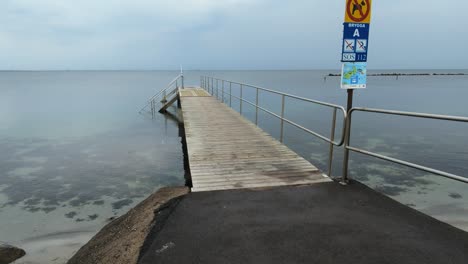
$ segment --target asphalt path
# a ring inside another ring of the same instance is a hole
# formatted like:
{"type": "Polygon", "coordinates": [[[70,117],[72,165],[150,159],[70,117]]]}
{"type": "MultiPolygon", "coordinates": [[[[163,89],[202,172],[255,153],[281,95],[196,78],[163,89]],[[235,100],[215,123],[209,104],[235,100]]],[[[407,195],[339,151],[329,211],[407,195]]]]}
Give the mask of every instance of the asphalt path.
{"type": "Polygon", "coordinates": [[[296,187],[286,187],[258,190],[243,190],[191,193],[159,212],[153,232],[148,237],[139,259],[139,264],[160,263],[256,263],[303,263],[366,264],[387,263],[404,264],[409,263],[420,264],[443,263],[468,264],[468,233],[434,219],[378,193],[359,183],[343,186],[332,182],[296,187]]]}

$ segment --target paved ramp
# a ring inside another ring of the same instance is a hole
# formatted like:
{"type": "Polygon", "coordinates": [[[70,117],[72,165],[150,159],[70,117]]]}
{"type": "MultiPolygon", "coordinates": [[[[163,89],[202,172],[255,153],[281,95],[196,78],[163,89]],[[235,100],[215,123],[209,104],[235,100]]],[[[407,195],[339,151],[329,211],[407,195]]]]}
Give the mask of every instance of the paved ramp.
{"type": "Polygon", "coordinates": [[[302,186],[273,188],[261,191],[249,190],[238,190],[191,193],[181,200],[177,206],[158,213],[158,215],[169,215],[166,222],[160,217],[156,218],[156,232],[148,238],[147,247],[141,252],[139,264],[161,263],[170,264],[189,263],[222,264],[302,264],[306,263],[329,264],[468,264],[468,234],[399,203],[358,183],[353,183],[345,187],[331,182],[302,186]]]}

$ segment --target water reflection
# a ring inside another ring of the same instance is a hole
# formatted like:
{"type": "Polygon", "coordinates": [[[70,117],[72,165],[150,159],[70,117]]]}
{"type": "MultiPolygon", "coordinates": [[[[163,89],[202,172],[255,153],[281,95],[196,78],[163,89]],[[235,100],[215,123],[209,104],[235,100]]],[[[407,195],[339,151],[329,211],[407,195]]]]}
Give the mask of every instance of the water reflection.
{"type": "Polygon", "coordinates": [[[181,175],[180,171],[174,171],[174,162],[180,162],[181,154],[173,152],[174,146],[180,143],[178,138],[172,138],[158,142],[150,132],[150,127],[133,127],[127,131],[118,131],[74,140],[62,141],[39,139],[30,139],[26,140],[12,139],[0,142],[0,148],[9,150],[1,153],[0,166],[4,176],[0,178],[0,184],[5,186],[1,191],[9,198],[1,207],[18,206],[31,212],[42,211],[48,213],[60,207],[76,208],[91,204],[98,205],[103,205],[103,197],[118,199],[111,206],[116,210],[133,203],[132,198],[141,198],[153,191],[155,187],[180,183],[181,175]],[[148,148],[148,144],[154,145],[148,148]]]}
{"type": "Polygon", "coordinates": [[[153,120],[138,114],[137,110],[149,95],[155,91],[155,86],[162,86],[173,77],[171,72],[31,72],[24,73],[10,72],[0,72],[0,102],[1,106],[0,151],[0,239],[24,248],[28,254],[20,263],[62,263],[111,219],[122,214],[160,187],[174,185],[183,185],[185,180],[178,123],[159,114],[153,120]]]}
{"type": "MultiPolygon", "coordinates": [[[[10,73],[0,72],[0,162],[0,239],[23,246],[29,253],[25,260],[34,263],[51,263],[51,256],[61,263],[111,218],[121,214],[161,186],[185,184],[182,149],[177,111],[171,111],[172,115],[138,115],[138,111],[147,98],[166,85],[178,72],[56,72],[10,73]]],[[[352,143],[361,148],[462,174],[467,171],[468,150],[465,127],[435,123],[415,123],[410,120],[385,120],[379,117],[362,117],[361,122],[357,115],[355,123],[360,129],[353,132],[352,143]]],[[[468,192],[464,184],[352,153],[350,167],[351,176],[403,203],[457,226],[468,230],[468,192]]],[[[467,77],[402,77],[397,81],[382,77],[369,78],[369,90],[356,92],[356,105],[372,107],[468,116],[465,102],[467,77]]],[[[224,72],[187,72],[186,81],[198,81],[200,75],[210,75],[254,84],[306,97],[344,105],[345,97],[335,77],[323,78],[329,71],[228,71],[224,72]]],[[[285,130],[285,144],[323,170],[327,169],[329,145],[287,124],[285,130]]],[[[317,108],[286,100],[287,117],[325,135],[330,132],[330,115],[317,108]]],[[[279,120],[260,112],[259,125],[275,137],[279,138],[279,120]]],[[[278,99],[261,93],[260,104],[277,113],[281,111],[278,99]]],[[[341,176],[342,149],[335,149],[333,176],[341,176]]],[[[243,111],[252,121],[255,117],[254,108],[244,105],[243,111]]],[[[246,89],[244,95],[254,102],[254,94],[246,89]]],[[[239,111],[239,101],[232,99],[232,106],[239,111]]],[[[238,87],[232,86],[233,95],[239,95],[238,87]]]]}
{"type": "MultiPolygon", "coordinates": [[[[58,231],[64,233],[79,228],[85,228],[86,237],[79,231],[79,237],[89,239],[92,234],[110,218],[120,215],[131,207],[162,186],[184,185],[183,158],[178,128],[172,119],[165,123],[166,119],[160,117],[150,122],[144,120],[126,129],[75,139],[64,140],[11,138],[0,141],[0,148],[8,151],[0,152],[0,167],[2,174],[0,178],[1,193],[0,202],[0,225],[9,229],[2,228],[2,240],[18,243],[34,256],[45,254],[38,252],[34,253],[34,249],[43,250],[46,242],[57,238],[49,235],[58,231]],[[46,241],[40,241],[42,236],[46,241]]],[[[78,245],[72,247],[75,251],[84,241],[78,241],[78,245]]],[[[66,237],[63,233],[62,239],[66,237]]]]}

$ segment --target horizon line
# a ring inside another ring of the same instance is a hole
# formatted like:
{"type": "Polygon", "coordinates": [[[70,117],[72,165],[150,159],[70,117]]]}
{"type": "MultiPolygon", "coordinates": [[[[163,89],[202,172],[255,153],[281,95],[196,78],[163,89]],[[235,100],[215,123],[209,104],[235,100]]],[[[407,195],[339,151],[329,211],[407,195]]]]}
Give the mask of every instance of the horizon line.
{"type": "MultiPolygon", "coordinates": [[[[0,72],[78,72],[82,71],[91,72],[105,71],[112,72],[131,72],[154,71],[180,71],[180,69],[20,69],[6,70],[0,69],[0,72]]],[[[324,68],[322,69],[313,68],[309,69],[184,69],[184,71],[248,71],[337,71],[341,72],[341,69],[328,69],[324,68]]],[[[383,68],[379,69],[368,69],[368,71],[383,71],[404,70],[406,71],[411,70],[415,70],[420,71],[424,70],[431,71],[445,71],[452,70],[450,71],[459,70],[466,71],[468,68],[383,68]]]]}

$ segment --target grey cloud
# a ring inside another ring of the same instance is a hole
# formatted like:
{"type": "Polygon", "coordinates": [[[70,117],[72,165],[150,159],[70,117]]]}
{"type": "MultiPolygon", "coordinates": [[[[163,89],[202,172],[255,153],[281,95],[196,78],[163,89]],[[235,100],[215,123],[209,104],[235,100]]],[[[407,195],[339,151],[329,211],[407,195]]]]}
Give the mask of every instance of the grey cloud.
{"type": "MultiPolygon", "coordinates": [[[[6,0],[0,10],[0,69],[6,70],[19,69],[159,69],[176,68],[183,63],[187,68],[208,69],[270,69],[339,68],[340,47],[345,1],[315,1],[220,0],[193,0],[167,1],[136,0],[132,1],[104,0],[59,1],[53,0],[6,0]]],[[[417,0],[407,1],[396,0],[392,1],[374,1],[369,48],[369,68],[468,68],[467,56],[464,51],[468,38],[466,31],[468,24],[465,13],[468,8],[468,2],[464,0],[432,1],[417,0]]]]}

